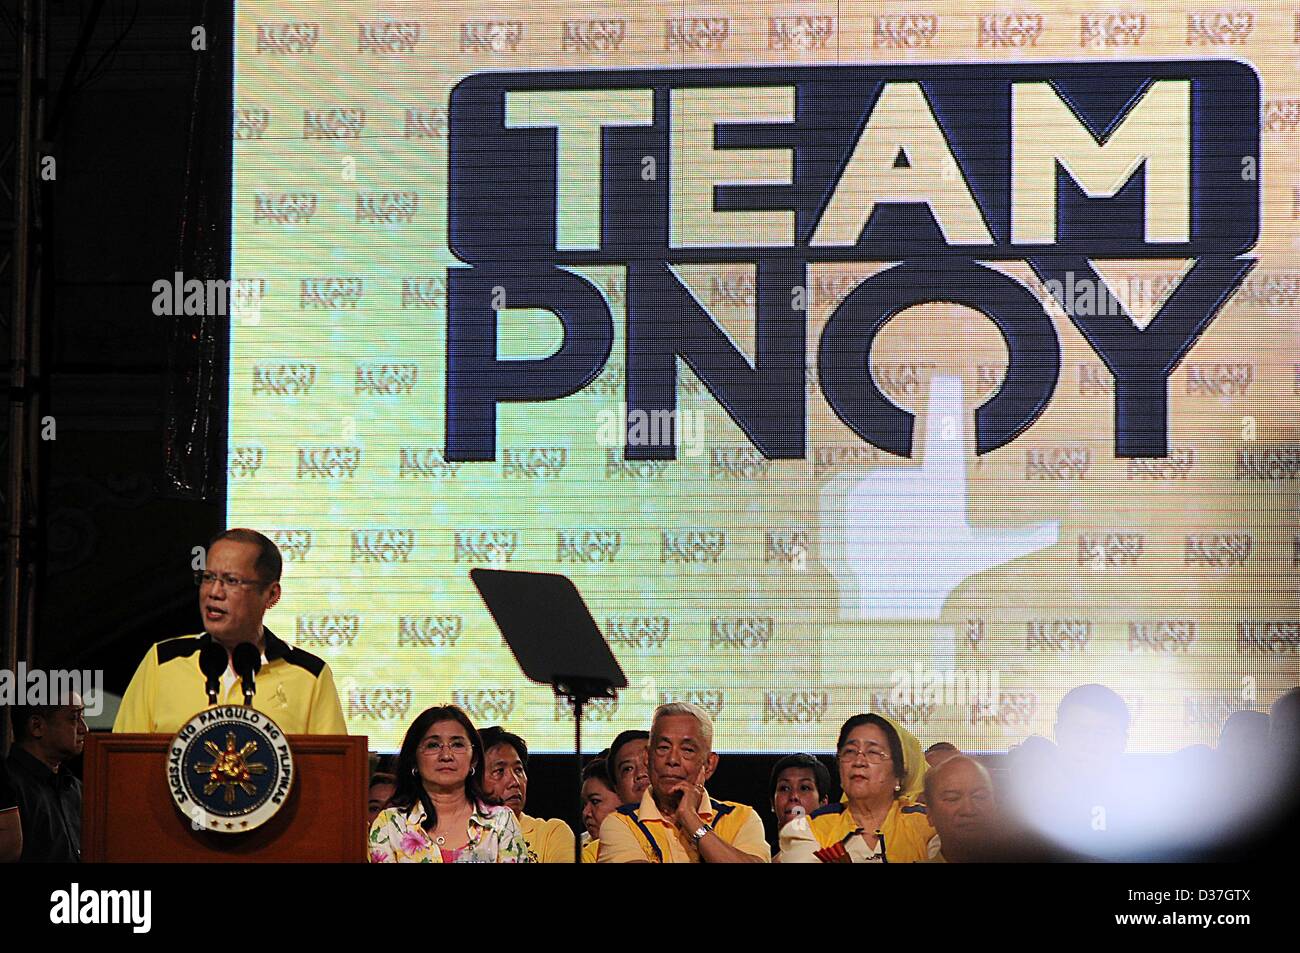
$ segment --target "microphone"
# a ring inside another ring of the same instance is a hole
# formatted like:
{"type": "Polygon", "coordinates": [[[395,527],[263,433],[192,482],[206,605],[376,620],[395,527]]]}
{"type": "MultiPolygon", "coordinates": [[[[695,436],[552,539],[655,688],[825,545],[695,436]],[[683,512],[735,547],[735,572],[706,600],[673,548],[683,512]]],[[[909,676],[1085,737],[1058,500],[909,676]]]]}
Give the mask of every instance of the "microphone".
{"type": "Polygon", "coordinates": [[[251,707],[253,696],[255,692],[255,675],[259,671],[261,663],[261,657],[255,645],[248,643],[241,643],[235,647],[232,656],[232,663],[236,673],[242,681],[244,694],[244,704],[251,707]]]}
{"type": "Polygon", "coordinates": [[[220,680],[228,665],[228,657],[226,651],[220,646],[214,643],[209,643],[200,651],[199,666],[206,680],[206,689],[209,705],[217,705],[220,680]]]}

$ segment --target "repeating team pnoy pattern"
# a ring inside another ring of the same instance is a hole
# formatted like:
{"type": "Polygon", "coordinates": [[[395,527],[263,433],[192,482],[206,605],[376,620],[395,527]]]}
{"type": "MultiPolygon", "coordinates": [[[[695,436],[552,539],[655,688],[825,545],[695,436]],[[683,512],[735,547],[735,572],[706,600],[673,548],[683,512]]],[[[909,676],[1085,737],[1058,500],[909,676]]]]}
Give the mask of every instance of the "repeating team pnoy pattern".
{"type": "Polygon", "coordinates": [[[952,2],[496,3],[441,2],[238,2],[229,521],[267,530],[285,552],[285,596],[268,623],[334,666],[349,727],[390,750],[422,707],[452,699],[482,724],[506,723],[539,750],[564,750],[573,732],[550,690],[524,682],[467,577],[474,566],[560,571],[573,576],[632,683],[617,699],[588,709],[595,740],[644,723],[657,703],[689,699],[713,713],[722,750],[828,750],[845,716],[871,708],[897,716],[923,739],[994,751],[1050,728],[1056,701],[1073,685],[1100,680],[1123,694],[1134,713],[1133,749],[1159,751],[1212,740],[1229,711],[1265,707],[1300,678],[1300,265],[1300,3],[1026,3],[952,2]],[[979,407],[1007,389],[1009,367],[1042,384],[1045,365],[1019,359],[1023,339],[968,305],[933,301],[903,309],[870,342],[870,379],[886,403],[916,416],[910,456],[864,439],[847,409],[855,393],[818,342],[853,339],[838,312],[914,257],[888,248],[910,219],[875,216],[870,254],[853,255],[864,186],[905,188],[927,182],[938,197],[924,226],[958,244],[983,283],[1041,303],[1038,339],[1060,356],[1048,396],[1007,440],[978,454],[979,407]],[[1117,434],[1132,427],[1112,364],[1141,345],[1106,347],[1109,319],[1145,329],[1169,306],[1209,315],[1168,377],[1164,455],[1117,453],[1117,434]],[[630,414],[657,393],[645,356],[683,313],[713,323],[719,363],[675,361],[676,456],[628,451],[630,414]],[[1126,245],[1125,221],[1059,220],[1060,238],[1096,247],[1055,272],[1015,251],[1010,228],[1041,237],[1042,217],[1017,219],[1011,197],[1049,186],[1075,202],[1085,187],[1142,210],[1126,245]],[[1259,78],[1232,154],[1198,136],[1197,111],[1225,106],[1228,86],[1146,84],[1159,62],[1190,63],[1189,75],[1259,78]],[[847,115],[809,70],[892,73],[895,101],[847,115]],[[862,124],[885,136],[889,107],[919,118],[907,131],[953,159],[895,149],[884,166],[850,160],[862,124]],[[501,358],[534,361],[514,401],[482,403],[493,378],[448,374],[467,353],[502,375],[501,358]],[[804,350],[776,396],[741,387],[769,340],[804,350]],[[602,260],[599,249],[637,244],[639,200],[671,210],[653,233],[682,252],[653,248],[640,262],[602,260]],[[1049,63],[1115,79],[1086,109],[1052,97],[1049,63]],[[1131,119],[1143,165],[1111,181],[1096,152],[1131,119]],[[528,244],[537,233],[554,238],[549,261],[474,262],[469,251],[528,244]],[[780,137],[791,117],[845,146],[824,164],[780,137]],[[963,134],[933,69],[970,63],[963,134]],[[1043,142],[1049,175],[1011,165],[1016,122],[1043,142]],[[452,332],[459,294],[474,295],[495,336],[452,332]],[[565,283],[584,325],[546,311],[546,281],[565,283]],[[992,105],[995,77],[1019,77],[1024,112],[992,105]],[[589,77],[614,69],[646,81],[596,95],[589,77]],[[539,193],[534,145],[565,158],[539,193]],[[564,351],[566,330],[607,326],[584,352],[564,351]],[[473,99],[504,75],[530,96],[473,99]],[[1224,189],[1204,202],[1179,190],[1212,175],[1224,189]],[[779,263],[789,234],[808,260],[795,272],[779,263]],[[803,428],[802,454],[771,453],[790,430],[803,428]],[[919,102],[936,111],[947,139],[928,138],[919,102]],[[519,172],[511,183],[473,179],[488,167],[519,172]],[[1172,251],[1135,253],[1144,229],[1172,251]],[[602,189],[627,214],[603,222],[602,189]],[[546,394],[545,373],[578,389],[546,394]],[[1051,148],[1078,158],[1056,172],[1051,148]],[[719,401],[718,379],[740,381],[719,401]],[[1199,286],[1205,268],[1228,277],[1199,286]],[[933,673],[958,673],[937,691],[933,673]]]}

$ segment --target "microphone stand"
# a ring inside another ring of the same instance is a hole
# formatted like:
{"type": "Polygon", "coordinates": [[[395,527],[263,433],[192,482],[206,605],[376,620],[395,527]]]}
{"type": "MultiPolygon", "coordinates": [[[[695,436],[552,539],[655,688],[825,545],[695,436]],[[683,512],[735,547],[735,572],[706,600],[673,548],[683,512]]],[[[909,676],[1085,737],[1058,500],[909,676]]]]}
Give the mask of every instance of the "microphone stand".
{"type": "Polygon", "coordinates": [[[256,690],[255,677],[260,667],[260,655],[257,649],[248,643],[243,643],[237,647],[232,656],[232,662],[241,681],[243,691],[245,707],[252,707],[252,700],[256,690]]]}

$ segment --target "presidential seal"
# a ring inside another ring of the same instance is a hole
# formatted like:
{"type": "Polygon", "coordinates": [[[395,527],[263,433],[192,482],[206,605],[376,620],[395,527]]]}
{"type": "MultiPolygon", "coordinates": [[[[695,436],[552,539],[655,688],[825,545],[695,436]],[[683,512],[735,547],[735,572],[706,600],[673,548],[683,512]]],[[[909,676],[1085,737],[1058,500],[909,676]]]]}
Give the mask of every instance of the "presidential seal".
{"type": "Polygon", "coordinates": [[[294,774],[293,758],[286,736],[268,716],[248,706],[226,705],[202,710],[180,729],[170,745],[168,756],[168,783],[176,804],[197,829],[231,832],[250,831],[265,823],[278,812],[290,793],[294,774]]]}

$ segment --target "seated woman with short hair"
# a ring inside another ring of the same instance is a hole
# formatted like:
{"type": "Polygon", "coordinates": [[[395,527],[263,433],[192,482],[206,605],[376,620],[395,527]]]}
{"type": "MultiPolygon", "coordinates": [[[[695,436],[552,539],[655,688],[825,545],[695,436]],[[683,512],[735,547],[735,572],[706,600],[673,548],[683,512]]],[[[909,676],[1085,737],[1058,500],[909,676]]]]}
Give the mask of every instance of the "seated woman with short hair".
{"type": "Polygon", "coordinates": [[[582,774],[583,780],[581,791],[582,812],[581,816],[585,829],[585,841],[582,852],[582,863],[595,863],[598,855],[600,826],[608,815],[619,808],[622,802],[609,775],[606,758],[608,751],[602,751],[584,766],[582,774]]]}
{"type": "Polygon", "coordinates": [[[938,852],[938,839],[924,808],[917,800],[927,766],[916,737],[884,715],[870,713],[854,715],[843,724],[837,744],[837,760],[844,800],[788,822],[780,831],[781,863],[903,863],[924,861],[938,852]]]}
{"type": "MultiPolygon", "coordinates": [[[[769,802],[776,819],[777,831],[796,817],[809,815],[829,803],[831,788],[830,774],[825,764],[813,756],[805,753],[797,753],[782,757],[773,766],[769,783],[769,802]]],[[[773,858],[773,862],[780,862],[779,854],[773,858]]]]}

